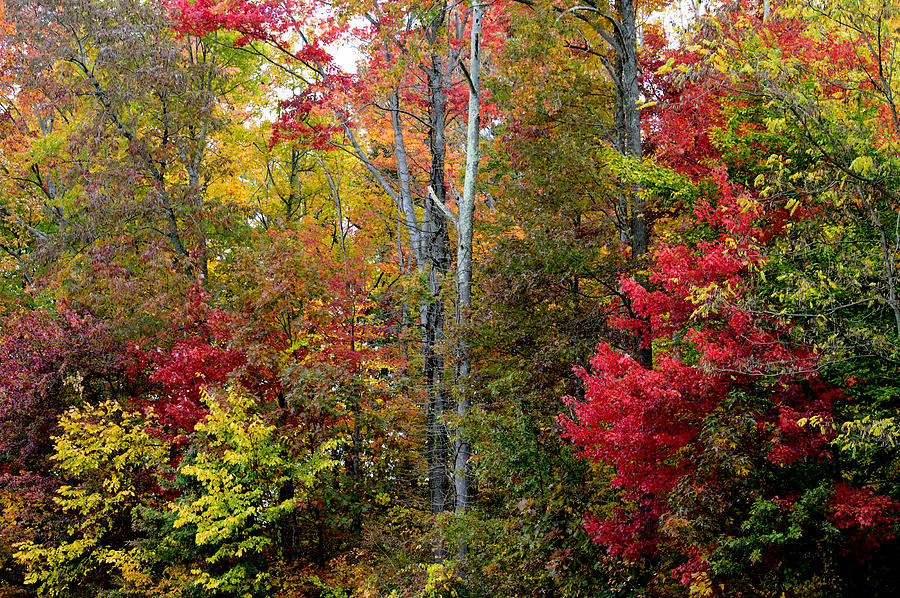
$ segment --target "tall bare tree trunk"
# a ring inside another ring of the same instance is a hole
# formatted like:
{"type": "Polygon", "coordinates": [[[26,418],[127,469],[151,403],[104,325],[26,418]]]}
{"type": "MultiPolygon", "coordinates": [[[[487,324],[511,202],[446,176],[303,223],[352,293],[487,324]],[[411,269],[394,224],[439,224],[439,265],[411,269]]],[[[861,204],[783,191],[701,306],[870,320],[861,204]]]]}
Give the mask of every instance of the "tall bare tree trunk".
{"type": "MultiPolygon", "coordinates": [[[[467,341],[464,336],[470,319],[471,303],[473,227],[476,186],[479,163],[480,113],[481,32],[483,12],[480,0],[473,0],[472,7],[471,47],[470,55],[468,116],[466,146],[466,166],[463,193],[459,208],[457,231],[457,283],[458,301],[457,324],[459,338],[457,340],[457,385],[460,390],[456,413],[462,420],[469,413],[470,405],[466,381],[472,369],[467,341]]],[[[463,435],[456,440],[454,472],[455,512],[464,515],[469,505],[469,481],[467,472],[470,453],[470,445],[463,435]]]]}
{"type": "MultiPolygon", "coordinates": [[[[616,8],[619,14],[619,26],[616,30],[617,56],[616,66],[617,120],[619,138],[617,142],[620,150],[628,157],[639,163],[642,159],[642,150],[640,112],[639,68],[637,52],[637,24],[634,0],[616,0],[616,8]]],[[[632,184],[622,192],[629,196],[628,203],[630,207],[630,238],[633,258],[639,269],[642,265],[649,248],[649,231],[646,215],[646,205],[639,185],[632,184]]],[[[645,341],[638,333],[634,340],[634,355],[637,361],[647,368],[651,368],[653,360],[651,347],[643,345],[645,341]]],[[[646,286],[647,282],[643,276],[638,275],[638,280],[646,286]]]]}
{"type": "Polygon", "coordinates": [[[426,68],[430,103],[430,122],[429,143],[431,158],[429,185],[432,193],[425,194],[422,237],[423,251],[428,264],[427,277],[430,294],[429,300],[421,308],[423,355],[423,366],[427,391],[428,460],[430,505],[432,514],[439,514],[447,510],[449,499],[449,437],[444,420],[448,404],[444,378],[445,361],[443,353],[445,314],[442,293],[444,281],[450,270],[452,260],[446,216],[438,202],[446,206],[445,164],[446,160],[446,96],[444,92],[444,77],[443,62],[439,54],[432,54],[430,67],[426,68]]]}

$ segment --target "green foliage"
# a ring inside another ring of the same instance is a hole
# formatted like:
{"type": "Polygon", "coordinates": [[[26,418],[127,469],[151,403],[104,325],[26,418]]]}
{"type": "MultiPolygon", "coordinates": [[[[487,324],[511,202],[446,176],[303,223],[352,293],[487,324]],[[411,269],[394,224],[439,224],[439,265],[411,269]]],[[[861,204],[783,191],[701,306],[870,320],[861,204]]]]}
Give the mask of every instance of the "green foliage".
{"type": "Polygon", "coordinates": [[[215,595],[239,596],[244,597],[264,595],[271,591],[274,581],[269,571],[271,556],[277,553],[275,530],[280,517],[296,508],[300,497],[281,498],[281,489],[290,482],[296,490],[313,485],[318,473],[337,464],[326,455],[339,445],[337,438],[324,443],[307,460],[295,461],[274,425],[266,423],[256,410],[253,398],[233,389],[220,399],[204,393],[204,401],[209,408],[209,416],[197,425],[198,451],[181,466],[179,471],[198,488],[196,495],[189,495],[176,506],[174,528],[190,525],[196,528],[194,540],[199,548],[208,548],[211,553],[202,565],[191,571],[196,577],[194,583],[215,595]]]}
{"type": "Polygon", "coordinates": [[[319,577],[319,576],[311,575],[306,577],[305,581],[320,591],[320,598],[349,598],[347,591],[342,588],[334,586],[325,582],[319,577]]]}
{"type": "Polygon", "coordinates": [[[785,501],[777,499],[757,499],[750,506],[746,519],[740,525],[742,536],[725,539],[709,558],[711,574],[727,577],[740,576],[747,581],[747,589],[752,592],[782,585],[793,590],[806,586],[810,596],[821,595],[808,589],[813,585],[822,585],[823,580],[834,586],[839,581],[830,569],[834,568],[827,557],[817,561],[797,557],[821,550],[840,533],[825,516],[829,493],[825,487],[816,487],[808,490],[796,501],[788,507],[785,501]],[[779,564],[775,569],[766,562],[779,564]]]}
{"type": "Polygon", "coordinates": [[[39,596],[87,596],[105,585],[113,574],[126,575],[138,568],[147,557],[141,549],[129,547],[127,540],[132,509],[146,499],[147,474],[157,469],[164,461],[166,451],[162,442],[146,431],[153,421],[153,413],[126,412],[115,402],[105,402],[98,406],[69,410],[60,421],[61,434],[55,438],[55,458],[58,473],[70,483],[59,488],[55,501],[60,509],[63,526],[59,537],[45,543],[25,542],[17,546],[15,557],[27,570],[26,583],[35,585],[39,596]]]}

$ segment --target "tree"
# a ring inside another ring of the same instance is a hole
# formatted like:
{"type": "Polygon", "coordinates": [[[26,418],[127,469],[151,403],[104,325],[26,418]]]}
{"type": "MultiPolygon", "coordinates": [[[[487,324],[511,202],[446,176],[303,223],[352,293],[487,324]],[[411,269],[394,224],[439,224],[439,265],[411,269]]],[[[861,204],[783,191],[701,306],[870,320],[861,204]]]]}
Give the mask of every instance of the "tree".
{"type": "Polygon", "coordinates": [[[49,6],[36,10],[33,4],[8,3],[8,16],[17,29],[9,41],[29,50],[12,71],[20,88],[11,119],[31,150],[17,155],[5,174],[18,197],[13,229],[34,238],[33,250],[24,263],[43,288],[61,288],[98,313],[132,316],[142,326],[157,308],[142,295],[148,283],[161,293],[183,292],[195,280],[208,281],[208,239],[216,205],[205,193],[213,169],[209,143],[224,123],[218,108],[224,94],[235,95],[229,77],[249,65],[226,54],[211,40],[173,37],[159,5],[91,2],[49,6]],[[100,297],[118,294],[117,302],[99,304],[100,297]],[[173,264],[181,279],[171,276],[173,264]],[[144,302],[144,309],[130,309],[144,302]]]}
{"type": "MultiPolygon", "coordinates": [[[[571,15],[590,31],[591,36],[581,33],[579,41],[570,42],[572,48],[600,59],[606,75],[612,83],[614,92],[614,124],[611,142],[617,151],[632,168],[640,166],[643,156],[643,148],[641,118],[640,62],[638,52],[638,28],[637,3],[632,0],[617,0],[613,3],[590,1],[572,6],[553,7],[562,16],[571,15]],[[598,39],[599,44],[593,42],[591,38],[598,39]]],[[[613,209],[616,224],[623,242],[630,244],[632,259],[641,265],[650,247],[650,228],[644,196],[638,182],[626,179],[618,192],[619,198],[613,209]]],[[[631,349],[648,368],[653,360],[651,347],[639,338],[634,338],[631,349]]]]}
{"type": "Polygon", "coordinates": [[[403,3],[379,3],[367,12],[351,6],[344,9],[358,12],[371,24],[371,38],[367,39],[372,52],[367,76],[370,88],[352,87],[350,77],[337,71],[322,45],[340,36],[342,24],[325,18],[321,34],[313,36],[309,23],[315,13],[313,5],[285,7],[273,2],[250,6],[174,3],[170,6],[184,30],[196,33],[230,28],[246,34],[239,41],[251,52],[274,51],[281,69],[294,75],[299,92],[287,102],[279,123],[278,139],[318,138],[320,143],[334,143],[335,126],[322,123],[317,117],[329,109],[345,139],[347,150],[363,163],[383,191],[396,202],[418,276],[426,278],[430,296],[418,306],[427,409],[430,508],[433,513],[444,512],[450,503],[449,441],[445,421],[451,401],[444,378],[445,308],[443,298],[444,281],[452,266],[448,220],[457,220],[448,206],[447,163],[447,126],[457,107],[462,78],[457,72],[463,51],[458,47],[468,16],[441,2],[427,8],[403,3]],[[378,118],[390,115],[396,181],[391,181],[360,141],[353,119],[378,118]],[[425,126],[426,159],[410,153],[402,118],[408,113],[425,126]],[[381,93],[387,96],[387,109],[374,114],[355,115],[351,105],[361,96],[369,107],[378,107],[381,93]],[[418,81],[410,76],[396,77],[392,72],[402,66],[422,73],[418,81]],[[295,49],[289,46],[283,32],[291,31],[302,40],[295,49]],[[408,112],[401,102],[424,107],[424,115],[408,112]],[[417,202],[423,207],[421,218],[416,211],[417,202]],[[422,164],[421,174],[414,170],[416,162],[422,164]]]}
{"type": "Polygon", "coordinates": [[[252,401],[245,395],[232,392],[221,403],[206,394],[205,400],[210,410],[209,416],[196,427],[202,435],[197,453],[180,467],[180,474],[196,482],[198,494],[185,496],[176,509],[175,528],[191,525],[196,531],[194,539],[198,547],[209,547],[211,554],[205,558],[204,570],[190,583],[214,594],[252,596],[269,594],[275,581],[269,573],[271,559],[264,558],[278,545],[273,535],[274,525],[284,513],[296,509],[301,496],[295,495],[284,500],[279,494],[281,488],[289,479],[296,491],[311,485],[318,473],[335,463],[326,456],[336,445],[335,439],[323,444],[303,462],[292,459],[288,448],[279,438],[276,425],[266,424],[258,414],[254,414],[252,401]]]}
{"type": "Polygon", "coordinates": [[[24,572],[12,563],[12,547],[19,542],[43,542],[57,540],[56,508],[53,498],[61,483],[52,460],[55,448],[53,437],[60,433],[60,420],[69,409],[124,399],[141,388],[141,381],[129,375],[133,362],[127,349],[113,339],[106,325],[88,316],[80,316],[64,305],[59,314],[51,315],[19,309],[4,317],[0,327],[0,365],[3,373],[0,389],[0,470],[0,494],[5,505],[0,531],[1,542],[10,550],[4,554],[4,580],[14,584],[20,583],[24,572]]]}
{"type": "MultiPolygon", "coordinates": [[[[470,34],[471,43],[469,69],[466,79],[469,84],[468,117],[467,122],[465,176],[457,224],[457,326],[461,329],[468,328],[472,306],[472,252],[473,248],[475,201],[477,183],[481,129],[481,43],[483,10],[479,0],[474,0],[472,4],[472,22],[470,34]]],[[[454,471],[455,489],[455,512],[464,515],[470,501],[470,487],[467,470],[471,449],[469,441],[463,437],[456,442],[454,471]]],[[[466,339],[457,339],[457,378],[463,385],[471,373],[471,360],[466,339]]],[[[457,415],[464,420],[469,413],[471,402],[464,386],[458,400],[457,415]]]]}
{"type": "Polygon", "coordinates": [[[58,537],[49,537],[37,542],[29,540],[17,544],[15,557],[26,569],[25,583],[35,585],[40,596],[89,596],[111,588],[115,577],[127,578],[139,573],[148,556],[141,549],[131,546],[133,539],[132,509],[143,502],[155,503],[153,475],[163,463],[165,445],[147,432],[153,415],[125,411],[115,401],[107,401],[97,406],[70,409],[60,420],[60,435],[55,438],[54,462],[59,473],[67,483],[59,487],[54,500],[59,510],[58,537]]]}
{"type": "MultiPolygon", "coordinates": [[[[653,372],[604,346],[596,354],[593,374],[582,373],[586,388],[585,401],[573,401],[575,419],[564,422],[585,457],[613,465],[622,503],[604,516],[590,516],[588,528],[595,540],[639,563],[649,573],[671,571],[694,593],[727,593],[827,595],[873,589],[883,563],[892,558],[895,510],[891,478],[838,452],[848,440],[831,442],[846,413],[884,408],[879,376],[868,374],[862,390],[847,371],[872,372],[870,351],[854,341],[883,328],[886,314],[859,314],[839,297],[850,297],[853,283],[840,276],[825,277],[822,267],[840,266],[870,273],[869,260],[853,250],[836,259],[833,251],[866,243],[840,206],[860,190],[835,186],[813,199],[810,173],[820,170],[809,158],[821,154],[821,140],[807,134],[783,105],[784,95],[771,102],[772,68],[780,72],[781,58],[754,71],[745,51],[780,57],[783,50],[760,50],[773,40],[813,48],[798,38],[758,35],[770,29],[803,34],[806,22],[776,11],[765,21],[741,17],[728,5],[715,15],[717,27],[700,27],[696,44],[687,44],[659,62],[655,75],[661,107],[653,111],[652,153],[679,174],[686,191],[667,199],[693,206],[693,216],[678,218],[656,253],[650,290],[634,281],[623,283],[640,318],[624,319],[619,324],[650,335],[660,359],[653,372]],[[795,555],[830,551],[835,555],[823,568],[795,555]],[[731,41],[742,58],[729,63],[731,41]],[[856,559],[838,548],[853,545],[856,559]],[[810,273],[822,282],[803,285],[810,273]],[[846,394],[862,402],[850,407],[846,394]],[[833,243],[835,233],[848,243],[833,243]]],[[[821,76],[778,93],[821,94],[821,76]]],[[[844,47],[825,67],[839,72],[855,60],[840,60],[844,47]]],[[[820,62],[801,66],[799,73],[817,72],[820,62]]],[[[809,122],[830,127],[823,111],[809,122]]],[[[834,38],[816,50],[835,50],[834,38]]],[[[818,35],[828,30],[809,22],[818,35]]]]}
{"type": "MultiPolygon", "coordinates": [[[[656,370],[649,371],[630,358],[602,346],[592,361],[594,375],[581,372],[586,388],[585,402],[571,401],[576,419],[562,419],[567,433],[582,449],[583,456],[611,464],[617,472],[611,483],[621,491],[621,504],[607,517],[590,517],[587,526],[596,541],[633,560],[639,558],[649,571],[669,569],[694,591],[749,591],[760,595],[781,588],[853,586],[853,564],[837,556],[824,567],[813,567],[798,554],[858,540],[861,559],[891,538],[896,506],[892,499],[844,482],[828,442],[836,406],[843,399],[842,392],[815,374],[816,356],[801,343],[792,342],[785,324],[743,308],[748,279],[765,261],[759,251],[760,229],[753,224],[762,214],[751,198],[718,197],[715,210],[704,201],[695,209],[699,221],[710,225],[709,240],[661,247],[651,281],[661,288],[650,293],[635,281],[625,284],[639,313],[650,322],[657,343],[666,338],[669,349],[656,370]],[[800,427],[811,418],[822,423],[820,428],[800,427]]],[[[640,319],[622,324],[644,326],[640,319]]]]}

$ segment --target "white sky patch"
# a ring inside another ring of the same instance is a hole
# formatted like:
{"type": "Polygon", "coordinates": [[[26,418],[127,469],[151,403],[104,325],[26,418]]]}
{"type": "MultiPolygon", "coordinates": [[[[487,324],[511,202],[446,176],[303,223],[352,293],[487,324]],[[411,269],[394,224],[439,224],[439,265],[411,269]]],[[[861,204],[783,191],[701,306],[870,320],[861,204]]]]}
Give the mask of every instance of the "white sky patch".
{"type": "MultiPolygon", "coordinates": [[[[326,46],[326,50],[333,56],[335,62],[344,72],[353,74],[357,73],[359,60],[364,56],[360,50],[363,41],[357,37],[349,33],[337,42],[326,46]]],[[[359,17],[353,17],[349,24],[349,29],[364,27],[368,25],[367,21],[359,17]]]]}
{"type": "Polygon", "coordinates": [[[704,0],[675,0],[664,9],[651,13],[647,21],[661,23],[669,38],[669,47],[676,47],[678,39],[678,33],[688,29],[696,22],[697,16],[705,15],[704,0]]]}
{"type": "Polygon", "coordinates": [[[359,50],[357,43],[347,43],[343,43],[330,45],[326,47],[327,51],[332,54],[335,63],[345,72],[355,74],[357,71],[357,62],[361,59],[362,55],[359,50]]]}

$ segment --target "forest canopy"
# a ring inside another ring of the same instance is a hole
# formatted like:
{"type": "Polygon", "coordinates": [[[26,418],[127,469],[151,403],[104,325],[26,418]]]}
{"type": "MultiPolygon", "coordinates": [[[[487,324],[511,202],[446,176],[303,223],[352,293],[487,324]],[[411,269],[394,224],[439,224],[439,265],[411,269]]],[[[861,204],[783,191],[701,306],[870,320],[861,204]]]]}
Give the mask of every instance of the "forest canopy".
{"type": "Polygon", "coordinates": [[[894,596],[900,553],[900,4],[895,0],[717,0],[692,6],[640,0],[469,0],[0,0],[0,596],[103,597],[503,598],[508,597],[787,597],[894,596]]]}

